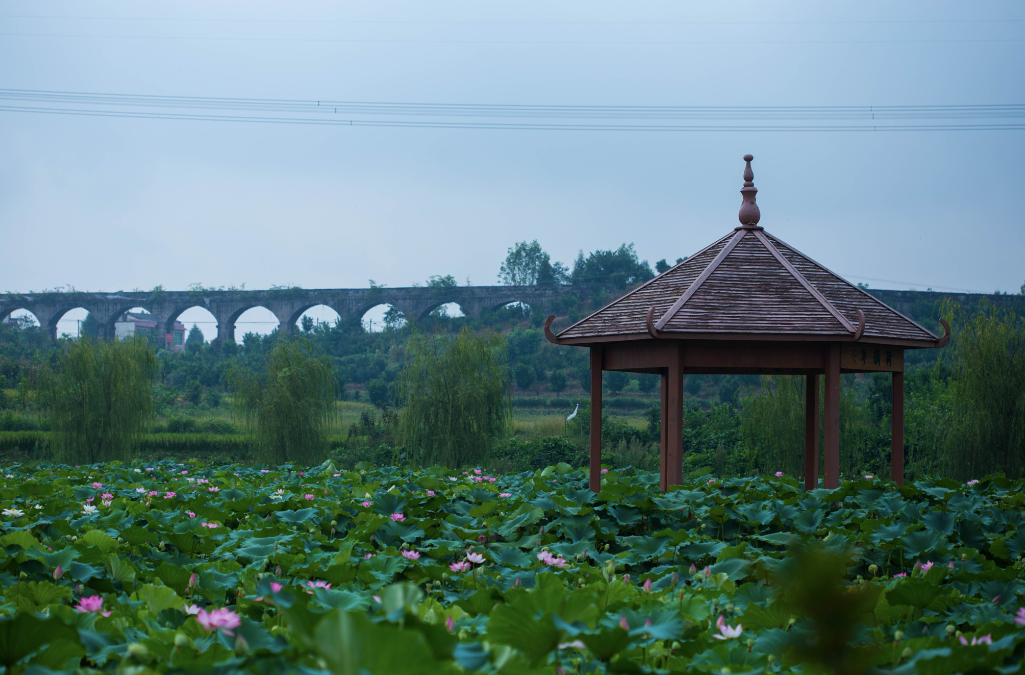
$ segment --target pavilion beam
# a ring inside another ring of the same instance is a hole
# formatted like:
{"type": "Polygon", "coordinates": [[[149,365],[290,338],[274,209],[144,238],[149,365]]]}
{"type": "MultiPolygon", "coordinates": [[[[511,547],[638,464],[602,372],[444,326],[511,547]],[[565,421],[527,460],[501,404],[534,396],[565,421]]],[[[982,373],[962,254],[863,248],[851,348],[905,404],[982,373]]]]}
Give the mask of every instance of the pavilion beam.
{"type": "Polygon", "coordinates": [[[891,461],[891,479],[899,485],[903,485],[904,479],[904,372],[892,372],[892,438],[891,461]]]}
{"type": "Polygon", "coordinates": [[[602,402],[602,382],[603,348],[600,344],[590,348],[591,401],[590,422],[589,488],[596,493],[600,492],[601,486],[602,402]]]}
{"type": "Polygon", "coordinates": [[[824,394],[824,472],[825,476],[824,487],[828,489],[834,489],[839,487],[839,407],[840,385],[840,343],[830,343],[826,348],[826,360],[824,394]]]}
{"type": "Polygon", "coordinates": [[[818,460],[819,456],[818,449],[819,425],[819,377],[816,373],[806,375],[805,394],[806,404],[804,470],[805,476],[805,490],[811,490],[818,488],[818,460]]]}

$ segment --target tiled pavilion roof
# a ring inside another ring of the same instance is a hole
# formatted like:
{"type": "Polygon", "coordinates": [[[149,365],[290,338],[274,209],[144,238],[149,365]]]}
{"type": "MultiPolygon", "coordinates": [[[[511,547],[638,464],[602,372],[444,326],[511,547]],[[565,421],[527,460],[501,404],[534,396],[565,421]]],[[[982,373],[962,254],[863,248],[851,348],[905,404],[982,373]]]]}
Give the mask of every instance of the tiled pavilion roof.
{"type": "Polygon", "coordinates": [[[708,339],[864,339],[871,342],[936,347],[937,336],[757,226],[760,215],[754,200],[755,190],[748,154],[740,217],[742,226],[653,279],[557,334],[558,342],[580,343],[650,337],[708,339]]]}

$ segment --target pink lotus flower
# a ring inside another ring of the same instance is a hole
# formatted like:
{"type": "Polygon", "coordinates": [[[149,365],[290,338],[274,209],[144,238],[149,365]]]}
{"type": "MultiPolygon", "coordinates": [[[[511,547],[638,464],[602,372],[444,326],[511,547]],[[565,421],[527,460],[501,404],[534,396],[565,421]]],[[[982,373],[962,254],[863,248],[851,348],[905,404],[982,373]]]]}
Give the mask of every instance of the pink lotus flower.
{"type": "Polygon", "coordinates": [[[467,560],[472,563],[476,564],[480,564],[484,562],[484,556],[479,553],[471,553],[473,552],[467,554],[467,560]]]}
{"type": "Polygon", "coordinates": [[[643,590],[645,593],[649,593],[651,590],[652,582],[650,578],[646,580],[642,586],[643,590]]]}
{"type": "Polygon", "coordinates": [[[263,469],[264,470],[260,470],[260,473],[266,474],[269,473],[269,470],[263,469]]]}
{"type": "Polygon", "coordinates": [[[306,493],[308,494],[304,494],[304,498],[307,500],[311,501],[315,499],[315,496],[312,494],[306,493]]]}
{"type": "Polygon", "coordinates": [[[150,472],[154,471],[154,468],[152,467],[145,467],[145,471],[150,472]]]}
{"type": "Polygon", "coordinates": [[[955,569],[954,562],[952,561],[951,560],[948,564],[948,568],[952,570],[955,569]]]}
{"type": "Polygon", "coordinates": [[[212,486],[208,488],[208,491],[212,493],[216,493],[220,491],[220,488],[216,486],[212,486]]]}
{"type": "Polygon", "coordinates": [[[451,616],[446,618],[445,624],[447,631],[451,633],[454,632],[454,622],[451,616]]]}
{"type": "Polygon", "coordinates": [[[226,608],[220,608],[208,612],[204,609],[200,609],[196,616],[197,620],[204,629],[209,632],[214,632],[219,628],[224,629],[224,634],[231,636],[235,634],[229,629],[234,629],[241,625],[241,621],[239,616],[226,608]]]}
{"type": "Polygon", "coordinates": [[[373,601],[377,603],[379,605],[383,605],[383,602],[380,596],[376,595],[375,595],[370,596],[372,597],[373,601]]]}
{"type": "Polygon", "coordinates": [[[921,572],[923,575],[929,571],[934,565],[935,564],[931,561],[927,561],[927,562],[921,565],[921,572]]]}
{"type": "Polygon", "coordinates": [[[188,471],[186,470],[182,470],[180,473],[180,475],[184,475],[183,476],[188,474],[188,471]]]}
{"type": "Polygon", "coordinates": [[[368,508],[373,504],[369,501],[364,501],[363,500],[362,505],[364,508],[368,508]]]}
{"type": "Polygon", "coordinates": [[[282,590],[284,586],[282,584],[275,582],[272,581],[270,584],[271,589],[273,593],[277,593],[281,591],[282,590]]]}
{"type": "Polygon", "coordinates": [[[408,550],[403,550],[401,553],[402,556],[408,560],[414,561],[419,559],[420,553],[416,551],[408,550]]]}
{"type": "Polygon", "coordinates": [[[453,563],[449,565],[450,570],[454,572],[462,572],[471,568],[470,562],[463,561],[459,561],[453,563]]]}
{"type": "Polygon", "coordinates": [[[774,476],[778,478],[783,476],[784,475],[783,472],[779,471],[777,471],[774,476]]]}
{"type": "Polygon", "coordinates": [[[496,482],[498,480],[494,477],[486,477],[486,481],[487,480],[492,483],[496,482]]]}
{"type": "Polygon", "coordinates": [[[716,479],[714,478],[710,478],[707,482],[707,484],[711,484],[716,482],[716,479]]]}
{"type": "Polygon", "coordinates": [[[601,474],[605,474],[609,472],[609,469],[605,468],[602,468],[601,470],[601,474]]]}
{"type": "Polygon", "coordinates": [[[323,588],[326,590],[331,590],[331,584],[327,582],[317,580],[319,581],[308,581],[306,585],[308,589],[306,592],[309,594],[313,594],[314,590],[313,589],[319,588],[323,588]]]}
{"type": "Polygon", "coordinates": [[[175,497],[176,493],[172,491],[169,491],[165,493],[164,498],[167,499],[171,499],[175,497]]]}
{"type": "Polygon", "coordinates": [[[959,640],[961,644],[967,646],[970,644],[971,646],[980,645],[992,645],[991,633],[980,637],[973,637],[970,643],[968,642],[964,636],[959,636],[959,640]]]}
{"type": "Polygon", "coordinates": [[[110,493],[103,493],[100,498],[104,501],[109,501],[114,499],[114,495],[110,493]]]}
{"type": "Polygon", "coordinates": [[[731,627],[725,622],[724,618],[721,614],[716,623],[716,625],[719,630],[719,634],[713,634],[713,638],[721,640],[725,640],[739,637],[743,631],[741,623],[735,627],[731,627]]]}
{"type": "Polygon", "coordinates": [[[893,578],[903,578],[907,576],[906,573],[900,573],[893,575],[893,578]]]}
{"type": "Polygon", "coordinates": [[[543,551],[536,556],[540,561],[546,565],[553,566],[560,568],[564,567],[566,563],[565,559],[553,556],[549,551],[543,551]]]}
{"type": "Polygon", "coordinates": [[[211,529],[215,529],[219,527],[220,527],[220,525],[216,523],[203,522],[200,526],[205,527],[211,529]]]}
{"type": "Polygon", "coordinates": [[[427,493],[425,493],[429,496],[435,496],[435,491],[431,490],[427,490],[427,493]]]}
{"type": "Polygon", "coordinates": [[[630,629],[629,625],[625,616],[621,616],[618,626],[625,631],[629,631],[630,629]]]}
{"type": "Polygon", "coordinates": [[[508,498],[512,496],[512,494],[510,493],[501,493],[500,492],[499,497],[506,498],[508,498]]]}
{"type": "Polygon", "coordinates": [[[967,482],[968,487],[969,486],[972,486],[977,484],[980,482],[977,480],[971,480],[967,482]]]}
{"type": "Polygon", "coordinates": [[[473,479],[475,482],[480,483],[483,481],[483,478],[479,476],[474,476],[473,479]]]}
{"type": "Polygon", "coordinates": [[[85,503],[89,504],[89,503],[93,502],[95,498],[94,497],[90,497],[85,500],[85,503]]]}
{"type": "Polygon", "coordinates": [[[474,474],[479,475],[483,474],[481,473],[483,472],[479,469],[474,469],[474,474]]]}
{"type": "Polygon", "coordinates": [[[1021,607],[1018,611],[1014,619],[1014,623],[1021,626],[1025,626],[1025,607],[1021,607]]]}
{"type": "Polygon", "coordinates": [[[197,605],[193,604],[189,604],[182,607],[182,609],[186,615],[186,616],[191,615],[197,615],[201,609],[197,605]]]}
{"type": "Polygon", "coordinates": [[[865,478],[870,480],[874,478],[874,476],[872,475],[865,475],[865,478]]]}
{"type": "Polygon", "coordinates": [[[154,496],[158,496],[159,494],[159,492],[155,491],[151,491],[147,493],[147,496],[153,497],[154,496]]]}
{"type": "Polygon", "coordinates": [[[364,559],[371,559],[375,555],[371,553],[367,553],[366,555],[365,553],[364,559]]]}
{"type": "Polygon", "coordinates": [[[76,611],[84,613],[99,613],[106,617],[110,616],[111,612],[110,611],[104,612],[102,611],[103,601],[103,597],[98,595],[86,597],[81,598],[79,604],[73,607],[76,611]]]}
{"type": "Polygon", "coordinates": [[[390,517],[392,521],[401,522],[402,522],[406,519],[405,518],[404,514],[400,513],[393,513],[390,517]]]}
{"type": "Polygon", "coordinates": [[[339,473],[336,473],[332,474],[332,477],[339,477],[342,475],[339,473]]]}
{"type": "Polygon", "coordinates": [[[190,518],[195,518],[196,516],[196,514],[190,510],[185,511],[190,518]]]}
{"type": "Polygon", "coordinates": [[[92,485],[93,488],[97,489],[101,489],[103,486],[103,484],[98,482],[93,482],[92,485]]]}

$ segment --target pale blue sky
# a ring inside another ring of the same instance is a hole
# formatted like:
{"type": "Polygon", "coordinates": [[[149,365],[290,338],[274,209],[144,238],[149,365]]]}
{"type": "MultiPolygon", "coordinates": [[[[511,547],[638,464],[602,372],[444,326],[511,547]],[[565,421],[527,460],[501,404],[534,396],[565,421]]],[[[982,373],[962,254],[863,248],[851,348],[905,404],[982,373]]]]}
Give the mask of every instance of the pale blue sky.
{"type": "MultiPolygon", "coordinates": [[[[1017,291],[1025,279],[1025,228],[1020,207],[1025,131],[863,132],[625,132],[329,127],[77,117],[0,112],[0,290],[23,291],[70,285],[82,290],[237,285],[365,286],[368,279],[398,287],[444,273],[478,284],[493,283],[508,246],[537,238],[554,259],[570,263],[577,253],[632,242],[648,262],[690,254],[736,226],[743,153],[752,152],[764,227],[847,278],[879,287],[1017,291]]],[[[1020,2],[761,2],[739,3],[621,2],[420,3],[379,1],[371,3],[166,2],[0,2],[0,88],[161,95],[435,103],[758,106],[1024,104],[1025,8],[1020,2]]]]}

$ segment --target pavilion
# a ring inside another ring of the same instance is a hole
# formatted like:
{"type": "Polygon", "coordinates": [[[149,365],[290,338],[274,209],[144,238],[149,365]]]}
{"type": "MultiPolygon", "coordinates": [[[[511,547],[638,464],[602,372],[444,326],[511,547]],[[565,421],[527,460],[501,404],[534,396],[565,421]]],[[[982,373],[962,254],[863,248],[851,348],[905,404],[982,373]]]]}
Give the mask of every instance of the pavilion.
{"type": "Polygon", "coordinates": [[[891,470],[893,481],[903,484],[904,444],[904,349],[942,348],[950,338],[950,326],[941,319],[945,332],[940,338],[762,229],[751,167],[752,156],[747,154],[738,228],[653,279],[554,335],[551,330],[552,315],[546,321],[545,334],[553,344],[589,347],[590,353],[590,488],[600,491],[602,391],[602,371],[661,374],[660,486],[663,490],[682,482],[683,379],[686,374],[781,374],[806,376],[805,489],[818,488],[819,376],[824,374],[824,487],[839,487],[839,411],[841,373],[891,372],[893,393],[891,470]]]}

